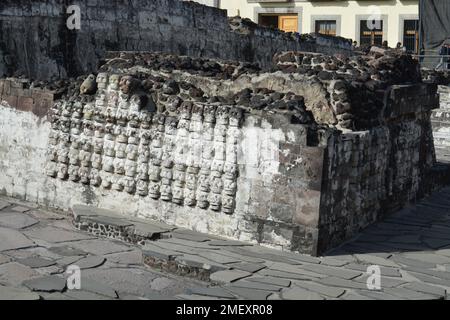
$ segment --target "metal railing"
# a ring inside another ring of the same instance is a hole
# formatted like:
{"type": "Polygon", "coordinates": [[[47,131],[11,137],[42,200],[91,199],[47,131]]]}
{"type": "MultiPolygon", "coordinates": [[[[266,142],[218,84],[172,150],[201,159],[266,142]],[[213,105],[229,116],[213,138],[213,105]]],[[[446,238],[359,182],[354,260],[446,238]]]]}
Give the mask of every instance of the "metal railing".
{"type": "Polygon", "coordinates": [[[450,70],[450,55],[426,54],[418,55],[413,53],[412,57],[418,60],[420,63],[425,62],[427,66],[433,66],[433,69],[441,71],[446,71],[450,70]]]}

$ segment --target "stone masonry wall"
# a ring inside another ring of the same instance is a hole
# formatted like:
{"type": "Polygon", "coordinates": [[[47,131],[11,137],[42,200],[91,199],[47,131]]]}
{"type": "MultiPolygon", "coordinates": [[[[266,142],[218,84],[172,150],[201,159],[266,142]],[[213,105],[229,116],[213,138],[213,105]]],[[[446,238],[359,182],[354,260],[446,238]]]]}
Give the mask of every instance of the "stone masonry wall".
{"type": "Polygon", "coordinates": [[[0,100],[5,102],[10,106],[15,109],[23,111],[31,112],[39,117],[43,117],[47,115],[49,106],[53,104],[54,98],[53,92],[47,90],[43,90],[39,88],[25,88],[25,82],[17,79],[6,80],[0,80],[0,100]]]}
{"type": "Polygon", "coordinates": [[[437,148],[444,150],[448,153],[450,149],[450,87],[441,85],[443,86],[439,86],[440,108],[433,111],[432,116],[432,125],[433,127],[434,141],[437,148]]]}
{"type": "Polygon", "coordinates": [[[367,131],[340,133],[330,138],[324,168],[324,185],[322,191],[322,204],[320,217],[319,250],[341,243],[375,221],[397,210],[427,193],[427,180],[431,179],[430,171],[436,161],[430,119],[431,110],[437,107],[436,87],[422,84],[409,86],[393,86],[387,96],[385,110],[392,110],[386,116],[384,123],[367,131]]]}
{"type": "Polygon", "coordinates": [[[259,63],[264,67],[270,67],[272,57],[276,52],[287,50],[319,51],[331,54],[338,52],[351,54],[349,42],[343,39],[334,38],[318,43],[312,38],[259,27],[248,21],[236,17],[229,21],[225,11],[191,2],[175,0],[104,0],[3,0],[0,4],[0,75],[15,76],[21,75],[33,79],[50,79],[72,77],[96,71],[100,61],[106,50],[139,51],[159,51],[196,57],[206,57],[259,63]],[[66,12],[68,5],[79,5],[81,9],[81,30],[69,30],[66,26],[66,21],[69,16],[66,12]]]}
{"type": "MultiPolygon", "coordinates": [[[[59,90],[45,118],[29,111],[20,104],[14,106],[4,99],[0,108],[0,145],[6,152],[0,152],[0,187],[4,193],[51,206],[68,209],[77,204],[89,204],[142,218],[150,218],[199,231],[288,250],[320,254],[343,241],[385,214],[422,195],[427,175],[434,163],[434,151],[429,117],[432,109],[437,107],[436,86],[418,82],[399,85],[402,81],[393,69],[400,64],[410,65],[409,81],[416,76],[414,63],[403,57],[376,54],[357,60],[294,52],[278,55],[274,60],[279,69],[264,73],[249,64],[183,57],[153,53],[127,53],[110,54],[97,75],[88,75],[83,82],[59,90]],[[357,84],[371,71],[372,85],[361,87],[357,84]],[[355,95],[352,91],[355,85],[362,94],[355,95]]],[[[22,84],[22,90],[28,90],[28,84],[22,84]]]]}
{"type": "Polygon", "coordinates": [[[320,192],[308,191],[311,185],[320,190],[322,148],[307,146],[307,135],[312,119],[300,101],[290,98],[296,109],[269,115],[223,105],[202,100],[195,88],[184,87],[182,83],[156,78],[152,85],[158,95],[147,96],[136,87],[128,94],[124,93],[137,78],[103,73],[97,77],[98,91],[94,99],[85,100],[86,96],[56,102],[46,120],[40,123],[28,113],[23,114],[5,101],[2,110],[4,140],[1,145],[8,145],[17,139],[16,154],[2,154],[1,164],[5,174],[0,180],[5,193],[55,207],[66,209],[80,203],[88,203],[145,218],[151,218],[200,231],[286,249],[305,238],[300,250],[314,253],[318,231],[314,228],[304,228],[296,223],[298,219],[318,220],[320,192]],[[38,136],[48,134],[49,140],[30,145],[24,135],[38,136]],[[10,161],[26,151],[28,157],[36,158],[31,165],[28,161],[15,164],[10,161]],[[281,187],[296,187],[296,192],[286,197],[282,192],[281,187]],[[15,124],[19,129],[19,137],[7,133],[15,124]],[[272,145],[270,139],[276,138],[277,144],[272,145]],[[292,117],[296,118],[296,124],[291,123],[292,117]],[[181,102],[188,97],[194,100],[181,102]]]}

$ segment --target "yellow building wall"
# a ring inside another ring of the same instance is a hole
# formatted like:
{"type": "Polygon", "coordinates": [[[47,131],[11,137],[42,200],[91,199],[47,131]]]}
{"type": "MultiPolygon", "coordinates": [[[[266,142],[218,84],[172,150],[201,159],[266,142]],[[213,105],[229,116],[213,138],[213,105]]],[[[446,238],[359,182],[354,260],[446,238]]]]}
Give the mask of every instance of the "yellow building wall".
{"type": "Polygon", "coordinates": [[[221,0],[220,3],[221,8],[226,9],[229,16],[239,15],[243,17],[249,18],[256,22],[255,9],[258,8],[302,8],[300,15],[301,23],[301,33],[306,33],[315,32],[312,29],[312,16],[329,15],[337,15],[341,16],[340,36],[359,41],[359,35],[357,19],[357,15],[366,15],[381,14],[386,20],[387,26],[384,31],[385,35],[383,40],[387,40],[391,48],[403,40],[403,23],[401,18],[418,19],[418,0],[414,1],[404,0],[370,1],[344,1],[340,2],[336,1],[319,2],[297,1],[288,4],[278,3],[269,3],[265,4],[253,3],[248,3],[247,0],[221,0]]]}

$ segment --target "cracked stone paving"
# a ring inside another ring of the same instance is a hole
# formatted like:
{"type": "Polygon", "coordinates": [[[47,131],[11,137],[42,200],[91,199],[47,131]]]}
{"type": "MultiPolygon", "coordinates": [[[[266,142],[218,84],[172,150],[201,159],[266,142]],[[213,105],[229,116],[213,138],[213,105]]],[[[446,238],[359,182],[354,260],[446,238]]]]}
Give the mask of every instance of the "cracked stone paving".
{"type": "Polygon", "coordinates": [[[316,257],[279,251],[175,228],[157,222],[148,224],[145,232],[140,228],[140,245],[103,237],[77,229],[75,225],[84,225],[79,221],[90,221],[112,229],[118,225],[139,226],[139,222],[132,218],[115,217],[115,212],[80,206],[73,209],[73,216],[45,210],[31,204],[4,197],[0,201],[0,299],[43,300],[62,299],[75,300],[134,299],[178,299],[185,300],[208,299],[294,300],[353,299],[393,299],[424,300],[447,299],[450,286],[450,188],[446,188],[412,207],[406,208],[381,222],[374,224],[356,237],[323,257],[316,257]],[[367,285],[367,267],[374,264],[381,266],[382,291],[368,290],[367,285]],[[77,265],[81,270],[81,290],[68,290],[66,268],[70,265],[77,265]]]}

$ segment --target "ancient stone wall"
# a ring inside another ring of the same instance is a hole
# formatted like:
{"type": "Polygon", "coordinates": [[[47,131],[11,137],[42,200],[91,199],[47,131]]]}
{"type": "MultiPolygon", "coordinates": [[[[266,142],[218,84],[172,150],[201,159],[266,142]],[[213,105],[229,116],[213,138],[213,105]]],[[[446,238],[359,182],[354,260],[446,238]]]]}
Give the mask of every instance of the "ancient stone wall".
{"type": "Polygon", "coordinates": [[[0,82],[0,100],[5,102],[10,106],[15,109],[23,111],[31,112],[39,117],[43,117],[47,115],[49,107],[53,104],[54,98],[53,92],[47,90],[43,90],[39,88],[26,88],[26,82],[17,79],[2,79],[0,82]]]}
{"type": "Polygon", "coordinates": [[[440,149],[445,150],[445,152],[449,153],[450,147],[450,86],[439,85],[440,108],[433,111],[432,116],[432,122],[434,138],[435,146],[440,149]]]}
{"type": "Polygon", "coordinates": [[[72,77],[91,72],[96,71],[100,60],[106,50],[141,51],[159,51],[191,56],[227,59],[260,63],[264,67],[269,67],[274,53],[284,50],[297,50],[325,52],[331,54],[338,52],[350,53],[350,43],[343,39],[336,38],[318,43],[312,37],[302,37],[297,34],[286,34],[279,31],[259,27],[248,21],[236,17],[229,21],[225,11],[191,2],[175,0],[135,0],[131,1],[109,0],[75,0],[70,2],[63,0],[3,0],[0,4],[0,76],[23,75],[32,79],[50,79],[72,77]],[[81,9],[81,30],[69,30],[66,25],[66,21],[70,15],[66,13],[68,5],[79,5],[81,9]]]}
{"type": "MultiPolygon", "coordinates": [[[[163,73],[155,77],[148,77],[143,84],[138,79],[110,73],[100,73],[93,82],[98,84],[96,97],[84,95],[58,100],[47,117],[40,124],[35,115],[23,114],[5,100],[2,110],[3,121],[0,126],[4,135],[3,145],[8,145],[15,139],[19,141],[13,154],[2,154],[2,168],[6,174],[1,178],[4,192],[54,207],[69,208],[74,204],[89,203],[141,217],[156,219],[201,231],[247,241],[258,242],[280,248],[289,248],[292,242],[308,233],[310,242],[303,245],[302,250],[314,251],[317,229],[306,230],[296,224],[296,205],[292,203],[294,194],[284,199],[280,188],[295,187],[299,204],[305,207],[305,216],[317,220],[320,192],[307,192],[309,184],[320,187],[322,147],[307,147],[308,127],[312,126],[312,117],[304,108],[301,97],[279,95],[277,103],[291,103],[292,108],[273,115],[257,112],[242,100],[239,107],[230,107],[237,102],[214,101],[217,97],[206,100],[202,90],[185,82],[178,82],[165,78],[163,73]],[[50,137],[29,146],[27,136],[42,136],[43,132],[50,137]],[[301,154],[305,167],[299,168],[296,175],[289,174],[301,154]],[[22,154],[28,149],[27,161],[14,164],[10,161],[22,154]],[[19,127],[18,135],[6,134],[15,126],[19,127]],[[289,228],[283,229],[278,225],[281,220],[289,228]],[[35,158],[30,164],[29,156],[35,158]]],[[[267,97],[273,94],[264,90],[260,93],[267,97]]]]}
{"type": "Polygon", "coordinates": [[[340,243],[365,227],[421,197],[429,191],[427,180],[431,178],[430,172],[435,162],[433,136],[430,120],[431,110],[437,107],[436,87],[423,84],[406,86],[393,86],[387,94],[385,110],[391,110],[385,113],[384,123],[365,131],[340,133],[330,138],[324,167],[324,185],[322,191],[322,204],[320,218],[319,250],[340,243]]]}
{"type": "Polygon", "coordinates": [[[82,83],[70,84],[53,92],[57,100],[44,119],[4,100],[0,109],[0,128],[1,146],[15,145],[12,153],[0,152],[0,167],[5,173],[0,179],[0,186],[5,193],[66,210],[76,204],[90,204],[143,218],[150,218],[199,231],[288,250],[319,254],[340,243],[387,212],[423,194],[423,184],[434,161],[429,111],[437,106],[436,86],[422,83],[404,84],[395,68],[404,63],[408,80],[417,79],[416,65],[406,57],[386,54],[375,54],[359,59],[292,52],[277,55],[274,60],[277,70],[263,72],[253,65],[150,53],[128,53],[110,53],[97,76],[89,75],[82,83]],[[371,80],[368,85],[359,85],[368,75],[371,80]],[[356,87],[361,94],[353,94],[356,87]]]}
{"type": "Polygon", "coordinates": [[[409,57],[393,50],[385,50],[374,48],[367,56],[356,56],[343,60],[333,57],[292,52],[281,53],[274,57],[274,63],[285,74],[293,76],[304,73],[326,93],[319,100],[320,94],[315,93],[316,100],[304,99],[314,104],[309,106],[317,122],[325,124],[332,124],[338,131],[325,130],[321,139],[326,141],[321,197],[321,208],[319,226],[318,251],[322,252],[331,246],[341,243],[371,223],[429,191],[426,181],[435,162],[435,157],[430,115],[433,109],[438,107],[437,85],[422,83],[418,64],[409,57]]]}

